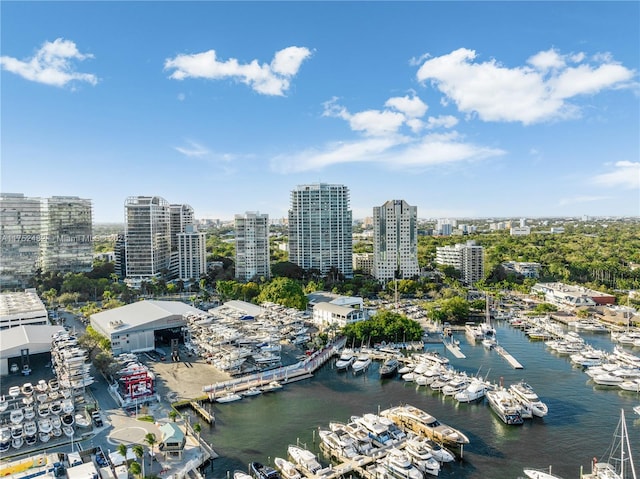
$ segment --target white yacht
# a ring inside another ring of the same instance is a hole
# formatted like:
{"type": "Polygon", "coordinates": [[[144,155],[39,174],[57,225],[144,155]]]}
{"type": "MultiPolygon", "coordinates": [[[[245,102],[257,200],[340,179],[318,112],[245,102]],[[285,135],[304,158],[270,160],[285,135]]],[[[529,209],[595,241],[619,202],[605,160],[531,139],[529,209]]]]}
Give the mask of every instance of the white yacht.
{"type": "Polygon", "coordinates": [[[533,415],[539,417],[545,417],[548,413],[548,406],[542,401],[529,384],[523,381],[513,384],[509,387],[509,391],[515,396],[518,401],[531,409],[533,415]]]}
{"type": "Polygon", "coordinates": [[[11,430],[7,427],[3,427],[1,428],[0,429],[0,452],[4,453],[4,452],[8,451],[11,445],[11,430]]]}
{"type": "Polygon", "coordinates": [[[372,361],[370,355],[362,352],[357,355],[355,360],[351,366],[353,374],[357,374],[363,372],[368,368],[372,361]]]}
{"type": "Polygon", "coordinates": [[[382,461],[382,463],[387,471],[395,478],[400,479],[423,479],[423,474],[412,462],[410,457],[407,453],[396,448],[391,448],[382,461]]]}
{"type": "Polygon", "coordinates": [[[486,392],[490,387],[488,382],[480,378],[473,378],[466,388],[461,391],[455,394],[454,398],[459,402],[472,402],[481,399],[485,396],[486,392]]]}
{"type": "Polygon", "coordinates": [[[9,404],[4,395],[3,395],[1,396],[0,397],[0,412],[4,412],[8,407],[9,404]]]}
{"type": "Polygon", "coordinates": [[[340,355],[336,361],[335,364],[336,369],[339,371],[348,369],[348,367],[352,365],[355,360],[355,354],[352,348],[343,348],[340,355]]]}
{"type": "Polygon", "coordinates": [[[302,477],[300,473],[291,462],[283,458],[279,457],[275,457],[274,462],[275,468],[280,472],[281,476],[285,479],[301,479],[302,477]]]}
{"type": "Polygon", "coordinates": [[[322,444],[328,449],[331,455],[340,458],[351,458],[357,456],[358,452],[355,448],[353,439],[349,437],[346,441],[336,433],[330,430],[324,429],[319,429],[318,434],[322,444]]]}
{"type": "Polygon", "coordinates": [[[260,388],[260,390],[264,393],[272,392],[275,391],[279,390],[283,388],[283,386],[280,382],[273,380],[275,381],[271,381],[266,385],[260,388]]]}
{"type": "Polygon", "coordinates": [[[503,422],[508,425],[522,425],[524,422],[522,414],[522,407],[511,393],[504,388],[499,388],[485,392],[489,403],[490,407],[503,422]]]}
{"type": "Polygon", "coordinates": [[[525,468],[523,471],[526,477],[530,479],[563,479],[559,476],[553,475],[549,469],[549,472],[529,468],[525,468]]]}
{"type": "Polygon", "coordinates": [[[310,451],[301,447],[293,445],[289,445],[288,448],[288,453],[293,463],[295,464],[303,470],[313,474],[322,469],[322,465],[318,461],[315,455],[310,451]]]}
{"type": "Polygon", "coordinates": [[[414,439],[406,441],[405,446],[405,451],[410,457],[415,466],[425,474],[429,474],[434,476],[438,476],[440,469],[440,464],[433,456],[430,449],[421,441],[414,439]]]}
{"type": "Polygon", "coordinates": [[[217,398],[216,397],[216,402],[221,403],[227,403],[236,401],[242,399],[241,395],[231,391],[229,391],[223,395],[217,398]]]}
{"type": "Polygon", "coordinates": [[[10,412],[10,422],[13,424],[17,424],[21,423],[24,417],[23,409],[19,408],[15,409],[10,412]]]}

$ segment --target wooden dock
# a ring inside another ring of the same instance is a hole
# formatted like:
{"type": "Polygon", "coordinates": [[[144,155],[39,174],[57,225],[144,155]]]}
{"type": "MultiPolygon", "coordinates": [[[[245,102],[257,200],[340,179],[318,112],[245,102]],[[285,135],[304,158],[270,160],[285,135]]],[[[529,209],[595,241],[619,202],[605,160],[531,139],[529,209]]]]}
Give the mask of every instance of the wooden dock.
{"type": "Polygon", "coordinates": [[[498,345],[497,344],[494,348],[498,354],[500,354],[514,369],[523,369],[523,368],[522,364],[518,362],[515,358],[502,347],[498,345]]]}
{"type": "Polygon", "coordinates": [[[443,339],[443,343],[446,348],[457,358],[460,359],[466,359],[466,355],[463,353],[458,345],[452,342],[445,339],[443,339]]]}
{"type": "Polygon", "coordinates": [[[209,424],[211,425],[215,423],[215,418],[213,414],[202,407],[199,403],[195,401],[191,401],[189,404],[193,409],[196,412],[209,424]]]}

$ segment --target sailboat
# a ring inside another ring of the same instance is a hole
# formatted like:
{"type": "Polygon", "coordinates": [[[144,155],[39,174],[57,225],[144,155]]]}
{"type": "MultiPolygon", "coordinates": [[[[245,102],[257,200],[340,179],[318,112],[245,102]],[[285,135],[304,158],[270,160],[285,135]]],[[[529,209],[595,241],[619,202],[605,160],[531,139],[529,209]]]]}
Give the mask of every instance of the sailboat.
{"type": "Polygon", "coordinates": [[[621,415],[618,425],[614,434],[612,443],[608,451],[603,456],[604,460],[597,460],[595,457],[592,463],[592,473],[581,476],[585,479],[637,479],[634,463],[632,456],[632,449],[630,445],[628,432],[625,419],[624,409],[621,409],[621,415]]]}

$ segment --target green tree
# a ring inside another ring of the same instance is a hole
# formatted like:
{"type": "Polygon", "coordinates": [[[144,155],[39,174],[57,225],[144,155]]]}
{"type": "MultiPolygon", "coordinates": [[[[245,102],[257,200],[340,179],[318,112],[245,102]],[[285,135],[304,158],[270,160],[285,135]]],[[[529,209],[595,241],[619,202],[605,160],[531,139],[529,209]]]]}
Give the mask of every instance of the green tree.
{"type": "Polygon", "coordinates": [[[171,409],[171,411],[169,411],[168,416],[172,421],[173,422],[175,422],[177,417],[178,417],[178,413],[175,409],[171,409]]]}
{"type": "Polygon", "coordinates": [[[140,464],[136,462],[132,462],[129,466],[129,471],[136,477],[137,477],[141,474],[142,470],[140,464]]]}
{"type": "Polygon", "coordinates": [[[267,302],[271,302],[294,308],[301,310],[305,310],[307,306],[308,300],[299,283],[289,278],[280,277],[274,279],[269,283],[264,285],[260,293],[257,298],[258,303],[267,302]]]}
{"type": "Polygon", "coordinates": [[[132,451],[139,461],[142,459],[141,463],[142,465],[142,476],[145,477],[145,469],[144,452],[144,448],[141,444],[137,444],[133,446],[132,451]]]}
{"type": "Polygon", "coordinates": [[[200,440],[200,436],[202,429],[202,425],[201,427],[200,423],[196,423],[193,425],[193,429],[197,436],[198,444],[199,444],[199,448],[201,448],[200,440]]]}
{"type": "Polygon", "coordinates": [[[126,461],[127,452],[128,448],[127,445],[123,443],[119,443],[116,449],[119,454],[125,459],[125,463],[126,461]]]}

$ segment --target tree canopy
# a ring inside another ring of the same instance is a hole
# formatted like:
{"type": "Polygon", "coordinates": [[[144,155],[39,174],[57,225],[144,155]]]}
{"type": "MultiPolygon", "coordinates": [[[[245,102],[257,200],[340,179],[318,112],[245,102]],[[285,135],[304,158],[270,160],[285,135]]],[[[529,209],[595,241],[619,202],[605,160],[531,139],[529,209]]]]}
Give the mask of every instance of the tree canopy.
{"type": "Polygon", "coordinates": [[[391,311],[385,310],[377,312],[374,316],[367,320],[349,324],[342,329],[342,334],[346,336],[348,342],[363,343],[397,342],[414,341],[420,340],[423,334],[423,329],[419,323],[401,314],[391,311]]]}
{"type": "Polygon", "coordinates": [[[274,279],[263,287],[257,297],[257,303],[270,302],[280,304],[287,307],[295,308],[299,310],[305,310],[307,306],[308,300],[302,288],[299,283],[289,278],[279,277],[274,279]]]}

